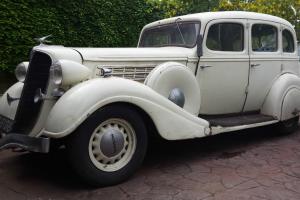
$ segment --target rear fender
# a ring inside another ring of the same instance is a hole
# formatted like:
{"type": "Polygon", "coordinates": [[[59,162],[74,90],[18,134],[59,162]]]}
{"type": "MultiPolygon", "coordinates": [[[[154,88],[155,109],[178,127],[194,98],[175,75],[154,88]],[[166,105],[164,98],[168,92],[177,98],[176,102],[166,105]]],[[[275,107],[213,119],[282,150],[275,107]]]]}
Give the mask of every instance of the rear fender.
{"type": "Polygon", "coordinates": [[[299,115],[300,109],[300,89],[297,87],[292,87],[294,88],[290,88],[285,95],[282,105],[281,118],[282,121],[287,120],[299,115]]]}
{"type": "Polygon", "coordinates": [[[89,80],[83,83],[79,84],[68,91],[59,99],[52,109],[48,117],[43,134],[50,137],[57,138],[65,137],[71,133],[93,113],[100,108],[113,103],[122,102],[129,103],[138,107],[145,111],[153,121],[160,135],[164,138],[170,140],[185,139],[198,137],[202,137],[209,134],[209,122],[189,113],[153,90],[145,85],[131,80],[113,77],[89,80]]]}
{"type": "Polygon", "coordinates": [[[299,115],[300,107],[300,78],[296,75],[287,73],[282,75],[276,80],[268,94],[265,100],[261,110],[262,114],[270,115],[282,121],[292,118],[299,115]]]}

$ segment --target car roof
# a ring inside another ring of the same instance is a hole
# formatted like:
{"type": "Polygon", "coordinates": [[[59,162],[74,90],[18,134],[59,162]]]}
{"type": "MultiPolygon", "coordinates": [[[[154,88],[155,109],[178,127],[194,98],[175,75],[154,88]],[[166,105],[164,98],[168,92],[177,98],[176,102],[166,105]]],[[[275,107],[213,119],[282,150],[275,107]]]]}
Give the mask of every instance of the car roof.
{"type": "Polygon", "coordinates": [[[266,14],[252,12],[242,11],[220,11],[216,12],[206,12],[193,14],[189,14],[187,15],[174,17],[157,21],[151,23],[145,26],[144,29],[159,25],[161,25],[175,22],[179,17],[181,20],[188,21],[201,21],[202,24],[205,24],[212,20],[217,19],[249,19],[260,20],[269,21],[277,23],[283,24],[289,27],[293,30],[293,25],[289,22],[286,20],[279,17],[274,16],[266,14]]]}

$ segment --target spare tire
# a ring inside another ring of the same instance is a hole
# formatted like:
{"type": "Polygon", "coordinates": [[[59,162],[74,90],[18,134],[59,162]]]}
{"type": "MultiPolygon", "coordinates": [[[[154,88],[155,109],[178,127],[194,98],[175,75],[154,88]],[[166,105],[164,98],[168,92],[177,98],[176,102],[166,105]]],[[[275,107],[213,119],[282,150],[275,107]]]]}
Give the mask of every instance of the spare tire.
{"type": "Polygon", "coordinates": [[[200,89],[197,81],[195,76],[189,68],[182,64],[174,62],[167,62],[161,64],[154,68],[151,72],[147,77],[144,84],[148,86],[158,93],[167,98],[174,103],[190,113],[194,115],[198,115],[199,113],[201,100],[200,97],[200,89]]]}

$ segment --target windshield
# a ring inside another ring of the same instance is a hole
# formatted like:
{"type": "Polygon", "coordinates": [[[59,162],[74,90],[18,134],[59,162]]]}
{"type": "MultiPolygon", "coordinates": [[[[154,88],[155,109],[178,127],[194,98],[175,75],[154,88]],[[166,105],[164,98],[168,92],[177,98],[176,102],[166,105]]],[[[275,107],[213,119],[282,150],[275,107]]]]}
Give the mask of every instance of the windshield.
{"type": "Polygon", "coordinates": [[[174,46],[178,46],[189,47],[190,48],[195,46],[200,26],[199,22],[176,22],[178,23],[174,23],[155,27],[151,28],[145,30],[142,35],[141,40],[139,47],[155,47],[174,46]]]}

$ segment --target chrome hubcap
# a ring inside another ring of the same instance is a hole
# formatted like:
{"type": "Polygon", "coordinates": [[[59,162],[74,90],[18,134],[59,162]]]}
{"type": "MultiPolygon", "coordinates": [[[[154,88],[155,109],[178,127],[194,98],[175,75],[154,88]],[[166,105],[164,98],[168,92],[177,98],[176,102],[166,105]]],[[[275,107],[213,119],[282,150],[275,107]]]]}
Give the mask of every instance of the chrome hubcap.
{"type": "Polygon", "coordinates": [[[113,128],[108,128],[104,133],[101,139],[100,144],[100,149],[103,154],[107,157],[111,157],[115,156],[120,153],[124,146],[124,142],[125,142],[123,135],[123,133],[117,129],[113,128]]]}
{"type": "Polygon", "coordinates": [[[98,169],[109,172],[118,170],[125,166],[131,159],[135,151],[136,145],[136,137],[135,132],[131,125],[125,120],[116,118],[112,118],[105,121],[100,124],[94,131],[90,139],[89,148],[89,155],[93,163],[98,169]]]}

